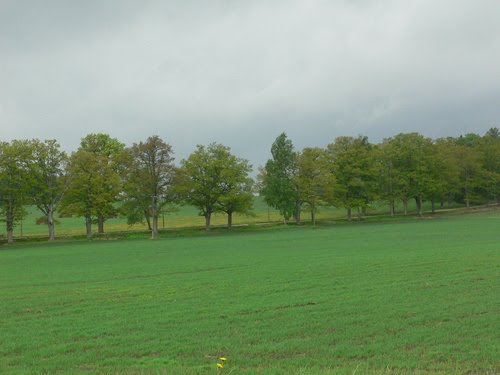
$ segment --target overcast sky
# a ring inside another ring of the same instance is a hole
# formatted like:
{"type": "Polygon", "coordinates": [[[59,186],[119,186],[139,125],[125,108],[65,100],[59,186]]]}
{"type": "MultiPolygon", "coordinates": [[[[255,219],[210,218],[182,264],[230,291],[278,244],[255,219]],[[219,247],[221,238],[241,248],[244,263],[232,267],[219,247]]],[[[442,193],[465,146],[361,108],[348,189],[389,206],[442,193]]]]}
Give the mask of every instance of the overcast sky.
{"type": "Polygon", "coordinates": [[[491,127],[500,125],[500,1],[496,0],[386,0],[303,1],[243,0],[193,0],[171,1],[125,0],[45,1],[0,0],[0,140],[19,138],[57,138],[65,150],[75,150],[81,138],[91,132],[106,132],[129,145],[156,133],[173,146],[177,161],[186,157],[197,145],[216,141],[230,146],[236,155],[249,159],[255,168],[269,158],[271,144],[282,131],[286,132],[297,148],[326,145],[341,135],[367,135],[373,143],[401,132],[417,131],[432,138],[474,132],[482,134],[491,127]]]}

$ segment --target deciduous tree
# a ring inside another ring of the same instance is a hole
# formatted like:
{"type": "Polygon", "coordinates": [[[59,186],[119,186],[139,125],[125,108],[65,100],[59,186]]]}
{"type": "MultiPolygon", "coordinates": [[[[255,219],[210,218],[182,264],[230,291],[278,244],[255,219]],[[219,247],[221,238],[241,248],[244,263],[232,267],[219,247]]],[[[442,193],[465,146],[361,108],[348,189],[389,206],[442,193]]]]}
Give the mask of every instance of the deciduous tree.
{"type": "Polygon", "coordinates": [[[161,139],[158,135],[149,137],[145,142],[135,143],[127,151],[126,161],[125,163],[126,167],[124,190],[125,194],[124,199],[124,207],[127,214],[129,224],[142,221],[145,218],[152,232],[152,238],[156,237],[158,233],[158,222],[159,214],[164,207],[175,200],[175,193],[172,188],[174,183],[176,169],[173,163],[174,159],[173,154],[172,147],[161,139]]]}
{"type": "Polygon", "coordinates": [[[430,159],[429,155],[431,144],[431,140],[417,133],[401,133],[388,140],[393,152],[397,156],[394,162],[394,166],[398,183],[399,194],[404,206],[404,213],[407,214],[407,210],[408,202],[411,198],[415,199],[418,214],[422,216],[422,203],[425,191],[424,187],[428,184],[429,175],[430,159]]]}
{"type": "Polygon", "coordinates": [[[300,219],[300,195],[294,182],[297,171],[297,155],[295,151],[291,140],[288,139],[285,133],[281,133],[276,139],[271,148],[272,159],[268,160],[265,166],[265,170],[262,183],[263,187],[261,192],[266,202],[271,206],[278,210],[283,217],[285,223],[294,214],[298,222],[300,219]]]}
{"type": "Polygon", "coordinates": [[[239,210],[244,212],[248,210],[250,205],[250,194],[248,174],[250,167],[247,161],[236,157],[230,153],[230,149],[222,144],[212,143],[206,147],[202,145],[198,145],[196,150],[186,159],[181,162],[181,176],[178,190],[182,195],[185,201],[198,209],[200,214],[205,217],[206,229],[209,230],[211,225],[211,218],[214,213],[223,211],[228,213],[228,224],[231,224],[232,213],[239,210]]]}
{"type": "Polygon", "coordinates": [[[13,241],[13,232],[15,225],[26,215],[23,206],[29,200],[27,194],[29,187],[30,176],[28,168],[31,156],[31,150],[29,141],[25,140],[14,140],[9,143],[5,142],[0,142],[0,213],[6,225],[7,239],[9,243],[13,241]]]}
{"type": "Polygon", "coordinates": [[[54,140],[47,140],[43,142],[34,139],[31,143],[32,156],[29,164],[30,182],[29,190],[31,199],[36,206],[44,215],[48,226],[49,240],[55,240],[55,229],[54,218],[55,212],[64,195],[66,188],[65,169],[68,158],[65,152],[60,150],[60,145],[54,140]]]}
{"type": "Polygon", "coordinates": [[[233,214],[236,213],[251,215],[252,213],[253,200],[252,187],[253,182],[249,175],[252,169],[247,160],[239,158],[228,153],[224,170],[222,173],[222,184],[223,192],[218,203],[218,210],[227,214],[228,222],[228,228],[231,228],[232,224],[233,214]]]}
{"type": "Polygon", "coordinates": [[[88,134],[81,142],[79,149],[71,155],[68,166],[68,188],[62,203],[62,211],[66,214],[74,214],[85,218],[87,238],[92,236],[92,224],[94,220],[98,223],[98,233],[104,233],[104,221],[110,217],[116,216],[117,212],[116,203],[121,190],[120,163],[121,154],[124,149],[124,144],[106,134],[88,134]]]}
{"type": "Polygon", "coordinates": [[[300,193],[300,200],[309,206],[311,213],[311,221],[314,226],[316,222],[315,216],[318,205],[325,201],[326,194],[329,185],[334,185],[333,174],[328,171],[325,150],[321,148],[305,148],[297,155],[297,172],[294,178],[294,184],[297,186],[300,193]]]}
{"type": "Polygon", "coordinates": [[[359,212],[367,207],[370,202],[375,199],[376,189],[376,173],[375,160],[373,152],[373,147],[368,141],[367,137],[360,136],[356,138],[350,137],[338,137],[333,144],[329,144],[327,147],[328,156],[330,160],[330,167],[335,178],[335,182],[331,189],[330,197],[333,204],[338,206],[343,207],[347,210],[347,216],[348,220],[352,220],[352,208],[358,208],[359,212]]]}

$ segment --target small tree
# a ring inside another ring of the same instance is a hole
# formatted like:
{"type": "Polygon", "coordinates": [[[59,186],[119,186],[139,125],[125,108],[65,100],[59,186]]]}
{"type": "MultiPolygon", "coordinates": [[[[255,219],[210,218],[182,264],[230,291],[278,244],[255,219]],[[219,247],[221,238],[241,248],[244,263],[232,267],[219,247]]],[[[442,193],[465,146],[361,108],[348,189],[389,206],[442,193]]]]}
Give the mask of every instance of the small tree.
{"type": "Polygon", "coordinates": [[[248,174],[250,170],[250,166],[246,160],[240,159],[231,154],[229,148],[221,144],[211,143],[208,147],[198,145],[196,150],[185,160],[181,162],[181,176],[178,190],[182,195],[184,201],[198,208],[200,215],[205,216],[206,229],[210,230],[212,215],[216,212],[226,212],[228,216],[228,225],[231,226],[232,212],[247,212],[250,208],[251,199],[248,174]]]}

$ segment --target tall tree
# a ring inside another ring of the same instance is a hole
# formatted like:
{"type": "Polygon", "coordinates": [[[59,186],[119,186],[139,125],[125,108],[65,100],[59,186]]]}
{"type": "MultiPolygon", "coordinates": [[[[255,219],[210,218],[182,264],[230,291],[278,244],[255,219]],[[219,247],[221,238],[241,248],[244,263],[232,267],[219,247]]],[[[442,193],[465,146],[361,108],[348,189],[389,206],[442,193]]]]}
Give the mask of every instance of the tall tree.
{"type": "Polygon", "coordinates": [[[173,163],[174,159],[173,154],[172,147],[161,139],[159,136],[155,135],[147,138],[146,142],[135,143],[127,151],[127,157],[124,190],[125,194],[124,199],[124,207],[127,213],[128,221],[130,224],[141,221],[145,218],[152,233],[152,238],[156,237],[158,233],[158,220],[161,210],[169,203],[175,200],[175,194],[172,188],[174,183],[176,169],[173,163]]]}
{"type": "Polygon", "coordinates": [[[298,186],[301,201],[308,205],[311,212],[311,224],[316,225],[316,213],[318,205],[322,203],[325,199],[327,187],[333,184],[333,175],[327,169],[325,150],[320,148],[305,148],[297,155],[297,172],[294,178],[295,185],[298,186]]]}
{"type": "Polygon", "coordinates": [[[285,133],[281,133],[276,139],[271,148],[272,159],[268,160],[265,166],[265,172],[263,175],[263,188],[261,192],[266,202],[271,206],[278,210],[283,217],[285,224],[293,214],[299,222],[300,218],[300,195],[294,182],[294,179],[297,172],[297,155],[295,151],[291,140],[288,139],[285,133]]]}
{"type": "Polygon", "coordinates": [[[64,195],[66,188],[65,169],[68,158],[65,152],[60,150],[60,145],[54,140],[47,140],[43,142],[36,140],[31,141],[32,155],[32,159],[29,165],[30,179],[30,185],[29,190],[31,199],[38,209],[44,214],[48,226],[49,240],[55,240],[55,229],[54,218],[55,212],[64,195]]]}
{"type": "Polygon", "coordinates": [[[367,137],[360,136],[356,138],[350,137],[338,137],[333,144],[327,145],[327,150],[330,160],[331,169],[335,177],[335,184],[333,185],[331,195],[332,203],[338,206],[343,207],[347,210],[347,216],[348,220],[352,220],[352,208],[358,208],[358,213],[365,209],[375,197],[376,191],[376,171],[375,160],[373,152],[373,147],[368,141],[367,137]]]}
{"type": "Polygon", "coordinates": [[[31,150],[29,141],[23,140],[14,140],[11,142],[0,142],[0,212],[6,225],[7,239],[9,243],[13,242],[13,231],[15,226],[25,215],[25,211],[22,205],[26,204],[28,199],[27,194],[29,186],[29,179],[30,175],[28,170],[31,154],[31,150]]]}
{"type": "Polygon", "coordinates": [[[491,128],[482,138],[478,145],[478,150],[480,154],[483,172],[483,186],[484,194],[487,200],[494,199],[500,206],[500,132],[498,128],[491,128]]]}
{"type": "Polygon", "coordinates": [[[442,209],[446,200],[450,204],[453,196],[457,193],[459,182],[459,168],[455,157],[457,145],[453,139],[449,138],[444,139],[440,138],[433,142],[432,152],[429,156],[430,166],[429,165],[430,177],[426,187],[425,185],[425,194],[432,204],[432,211],[435,212],[435,204],[438,200],[442,209]]]}
{"type": "Polygon", "coordinates": [[[222,175],[222,194],[218,203],[218,210],[227,214],[228,224],[228,228],[232,228],[233,213],[252,214],[253,199],[252,188],[253,182],[249,175],[252,169],[248,161],[237,157],[229,153],[225,156],[227,160],[222,175]]]}
{"type": "Polygon", "coordinates": [[[458,144],[455,150],[455,158],[459,171],[459,185],[466,207],[469,208],[471,202],[478,199],[477,191],[481,185],[482,175],[481,155],[479,153],[476,147],[472,147],[467,145],[458,144]]]}
{"type": "Polygon", "coordinates": [[[422,204],[425,190],[424,186],[428,183],[430,162],[429,151],[432,144],[431,140],[417,133],[401,133],[388,140],[393,151],[397,157],[394,161],[394,166],[398,182],[398,188],[400,197],[403,202],[405,215],[407,211],[408,202],[411,198],[415,199],[418,214],[422,216],[422,204]]]}
{"type": "Polygon", "coordinates": [[[398,156],[389,139],[384,139],[382,143],[376,146],[375,154],[376,156],[376,165],[378,169],[379,181],[379,191],[381,199],[388,203],[391,217],[395,215],[395,203],[399,198],[399,194],[401,181],[395,166],[396,165],[398,156]]]}
{"type": "Polygon", "coordinates": [[[79,149],[71,155],[67,169],[68,179],[68,188],[62,203],[62,211],[67,214],[74,214],[85,218],[87,238],[92,236],[92,224],[95,220],[98,224],[98,233],[104,233],[104,221],[110,217],[116,216],[117,210],[115,204],[121,191],[120,164],[121,153],[124,149],[124,144],[106,134],[88,134],[81,142],[79,149]]]}

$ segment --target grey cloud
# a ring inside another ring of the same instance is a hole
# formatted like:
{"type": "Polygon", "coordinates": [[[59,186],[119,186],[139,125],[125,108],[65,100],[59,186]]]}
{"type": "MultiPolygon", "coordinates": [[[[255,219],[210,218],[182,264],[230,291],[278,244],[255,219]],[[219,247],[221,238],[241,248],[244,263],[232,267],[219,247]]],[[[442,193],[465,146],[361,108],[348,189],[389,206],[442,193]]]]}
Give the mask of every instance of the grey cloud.
{"type": "Polygon", "coordinates": [[[173,1],[3,2],[0,6],[0,126],[3,139],[31,137],[56,138],[69,149],[76,148],[80,138],[90,132],[107,132],[130,144],[156,133],[172,143],[179,159],[187,156],[197,143],[223,142],[255,165],[263,164],[269,156],[270,145],[281,131],[286,131],[298,147],[324,145],[340,135],[366,134],[374,141],[405,131],[418,131],[431,137],[483,131],[499,124],[500,106],[500,26],[497,20],[500,3],[492,0],[466,1],[332,1],[313,1],[173,1]]]}

